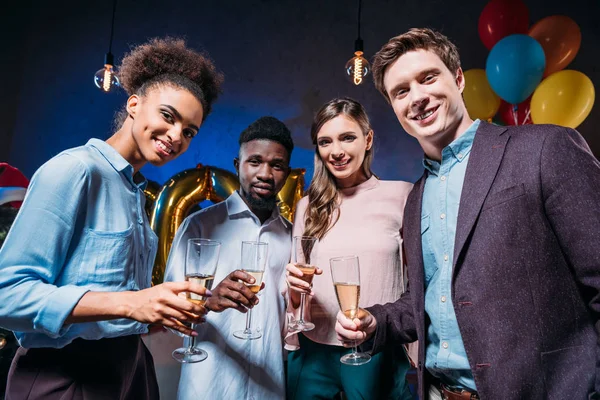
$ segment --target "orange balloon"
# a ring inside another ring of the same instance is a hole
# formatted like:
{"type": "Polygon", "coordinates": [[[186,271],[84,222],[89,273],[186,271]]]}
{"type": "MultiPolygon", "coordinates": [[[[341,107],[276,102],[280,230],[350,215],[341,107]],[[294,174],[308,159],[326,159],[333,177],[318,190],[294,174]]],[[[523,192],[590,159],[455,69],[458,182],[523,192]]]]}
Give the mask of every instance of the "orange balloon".
{"type": "Polygon", "coordinates": [[[581,41],[581,32],[579,26],[570,17],[557,15],[544,18],[532,26],[529,31],[529,35],[537,40],[541,45],[544,51],[546,59],[546,68],[544,72],[544,77],[563,69],[574,59],[580,47],[581,41]]]}

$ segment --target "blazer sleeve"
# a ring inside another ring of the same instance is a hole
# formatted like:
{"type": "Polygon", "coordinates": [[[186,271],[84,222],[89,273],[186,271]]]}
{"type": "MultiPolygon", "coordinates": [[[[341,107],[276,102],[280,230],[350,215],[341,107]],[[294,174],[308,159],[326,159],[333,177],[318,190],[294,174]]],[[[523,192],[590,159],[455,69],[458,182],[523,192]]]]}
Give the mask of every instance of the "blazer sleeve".
{"type": "Polygon", "coordinates": [[[411,298],[410,289],[410,278],[408,284],[408,288],[397,301],[383,305],[376,305],[366,308],[375,318],[377,322],[377,327],[376,332],[372,339],[364,343],[361,347],[366,351],[370,349],[373,355],[383,351],[388,347],[396,347],[404,344],[413,342],[417,340],[417,332],[414,315],[414,310],[411,298]]]}
{"type": "MultiPolygon", "coordinates": [[[[600,335],[600,252],[598,248],[600,241],[600,163],[591,152],[585,141],[576,130],[565,128],[558,128],[545,138],[541,154],[541,171],[542,193],[546,215],[559,241],[562,251],[573,271],[576,280],[581,288],[581,292],[595,322],[596,333],[600,335]]],[[[600,392],[600,340],[598,340],[596,350],[596,370],[595,385],[596,397],[600,392]]]]}

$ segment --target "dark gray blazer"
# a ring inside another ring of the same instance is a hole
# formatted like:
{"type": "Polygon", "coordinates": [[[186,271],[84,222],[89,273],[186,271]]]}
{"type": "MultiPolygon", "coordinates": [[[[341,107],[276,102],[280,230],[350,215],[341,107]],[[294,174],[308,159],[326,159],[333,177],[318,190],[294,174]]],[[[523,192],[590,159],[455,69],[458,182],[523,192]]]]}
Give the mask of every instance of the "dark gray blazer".
{"type": "MultiPolygon", "coordinates": [[[[466,174],[459,207],[452,275],[452,301],[468,358],[480,396],[485,400],[586,399],[592,392],[600,390],[598,331],[600,307],[600,163],[591,153],[583,138],[575,130],[549,125],[533,125],[517,127],[501,127],[482,122],[475,137],[466,174]]],[[[426,174],[415,185],[407,200],[404,221],[404,241],[409,280],[409,291],[396,302],[369,308],[379,323],[373,343],[373,352],[416,340],[420,341],[418,368],[421,398],[425,398],[429,376],[424,367],[427,328],[429,321],[424,309],[424,273],[420,232],[422,198],[426,174]]]]}

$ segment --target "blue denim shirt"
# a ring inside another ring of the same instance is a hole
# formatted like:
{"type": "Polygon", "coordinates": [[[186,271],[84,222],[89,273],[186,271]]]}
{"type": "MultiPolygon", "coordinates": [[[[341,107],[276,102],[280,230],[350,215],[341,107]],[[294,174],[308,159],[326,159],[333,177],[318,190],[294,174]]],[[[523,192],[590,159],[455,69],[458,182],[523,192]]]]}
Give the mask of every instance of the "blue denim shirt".
{"type": "Polygon", "coordinates": [[[435,376],[450,385],[472,389],[476,389],[453,307],[451,292],[452,268],[457,219],[462,188],[471,148],[480,121],[476,120],[462,135],[442,150],[441,163],[428,159],[423,160],[425,167],[429,172],[425,185],[422,203],[421,231],[425,278],[425,310],[431,321],[427,332],[426,367],[435,376]]]}
{"type": "Polygon", "coordinates": [[[126,319],[65,325],[65,320],[86,291],[117,291],[138,290],[150,287],[152,268],[157,247],[157,237],[150,228],[144,209],[145,198],[143,191],[147,181],[134,182],[132,166],[112,147],[103,141],[91,139],[86,145],[64,151],[44,164],[32,178],[25,200],[0,252],[0,326],[13,330],[22,347],[63,347],[76,338],[96,339],[143,333],[147,331],[147,325],[126,319]]]}

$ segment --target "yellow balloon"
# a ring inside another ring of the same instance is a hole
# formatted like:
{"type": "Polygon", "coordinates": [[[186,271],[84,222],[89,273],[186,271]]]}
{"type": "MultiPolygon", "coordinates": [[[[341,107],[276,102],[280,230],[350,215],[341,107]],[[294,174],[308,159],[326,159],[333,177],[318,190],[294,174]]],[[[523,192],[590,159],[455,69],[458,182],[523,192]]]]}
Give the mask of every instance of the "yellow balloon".
{"type": "Polygon", "coordinates": [[[469,115],[472,119],[480,119],[487,120],[493,117],[497,112],[501,103],[501,99],[491,88],[487,79],[485,70],[481,69],[472,69],[464,72],[465,83],[465,87],[463,92],[463,96],[469,115]]]}
{"type": "Polygon", "coordinates": [[[592,81],[584,74],[578,71],[570,70],[563,70],[552,74],[542,81],[536,89],[532,97],[530,110],[532,119],[535,124],[554,124],[566,127],[575,128],[582,123],[589,114],[593,106],[595,97],[595,91],[592,81]]]}

